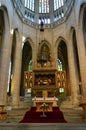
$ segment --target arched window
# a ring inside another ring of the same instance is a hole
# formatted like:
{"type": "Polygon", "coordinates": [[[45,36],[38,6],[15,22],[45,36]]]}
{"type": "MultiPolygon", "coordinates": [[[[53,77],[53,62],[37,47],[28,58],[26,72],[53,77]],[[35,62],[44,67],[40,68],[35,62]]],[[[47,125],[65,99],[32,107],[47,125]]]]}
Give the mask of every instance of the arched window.
{"type": "Polygon", "coordinates": [[[62,5],[63,7],[64,2],[63,1],[65,0],[54,0],[54,11],[61,7],[62,5]]]}
{"type": "Polygon", "coordinates": [[[25,0],[25,7],[31,10],[32,11],[34,11],[34,0],[25,0]]]}
{"type": "Polygon", "coordinates": [[[49,0],[39,0],[39,13],[49,13],[49,0]]]}

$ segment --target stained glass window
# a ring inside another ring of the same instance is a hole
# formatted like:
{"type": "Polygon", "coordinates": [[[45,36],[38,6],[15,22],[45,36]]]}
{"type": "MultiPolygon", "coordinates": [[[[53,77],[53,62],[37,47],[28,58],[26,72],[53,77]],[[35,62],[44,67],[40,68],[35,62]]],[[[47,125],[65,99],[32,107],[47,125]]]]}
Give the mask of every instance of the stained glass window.
{"type": "Polygon", "coordinates": [[[63,7],[64,2],[63,1],[65,0],[54,0],[54,11],[61,7],[62,5],[63,7]]]}
{"type": "Polygon", "coordinates": [[[49,0],[39,0],[39,13],[49,13],[49,0]]]}
{"type": "Polygon", "coordinates": [[[32,11],[34,11],[34,0],[25,0],[25,7],[31,10],[32,11]]]}
{"type": "Polygon", "coordinates": [[[60,59],[57,60],[58,64],[58,71],[62,71],[63,70],[62,63],[60,59]]]}
{"type": "Polygon", "coordinates": [[[32,71],[32,60],[30,60],[28,67],[28,71],[32,71]]]}

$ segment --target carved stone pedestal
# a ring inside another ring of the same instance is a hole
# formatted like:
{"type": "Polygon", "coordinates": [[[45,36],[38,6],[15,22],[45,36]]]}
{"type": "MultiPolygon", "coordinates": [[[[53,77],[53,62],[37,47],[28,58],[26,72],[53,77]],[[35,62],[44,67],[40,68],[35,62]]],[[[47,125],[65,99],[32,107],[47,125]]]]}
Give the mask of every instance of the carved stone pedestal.
{"type": "Polygon", "coordinates": [[[6,120],[7,118],[7,113],[4,105],[0,105],[0,120],[6,120]]]}

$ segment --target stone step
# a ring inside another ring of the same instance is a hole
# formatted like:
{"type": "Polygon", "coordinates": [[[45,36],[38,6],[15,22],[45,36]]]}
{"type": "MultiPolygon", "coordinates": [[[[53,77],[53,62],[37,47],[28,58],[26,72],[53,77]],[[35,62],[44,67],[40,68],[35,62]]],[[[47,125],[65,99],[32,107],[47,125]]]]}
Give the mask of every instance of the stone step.
{"type": "Polygon", "coordinates": [[[86,124],[85,123],[77,124],[79,123],[74,124],[76,123],[72,124],[74,123],[33,123],[31,124],[27,123],[29,124],[25,124],[13,123],[14,124],[10,123],[0,123],[0,130],[86,130],[86,124]]]}
{"type": "MultiPolygon", "coordinates": [[[[67,108],[66,109],[62,108],[60,109],[63,113],[65,118],[68,123],[82,123],[83,121],[83,113],[82,109],[78,108],[77,109],[75,108],[71,109],[67,108]]],[[[19,122],[23,117],[27,110],[28,112],[29,108],[25,109],[12,109],[12,110],[7,112],[7,120],[4,122],[19,122]]]]}

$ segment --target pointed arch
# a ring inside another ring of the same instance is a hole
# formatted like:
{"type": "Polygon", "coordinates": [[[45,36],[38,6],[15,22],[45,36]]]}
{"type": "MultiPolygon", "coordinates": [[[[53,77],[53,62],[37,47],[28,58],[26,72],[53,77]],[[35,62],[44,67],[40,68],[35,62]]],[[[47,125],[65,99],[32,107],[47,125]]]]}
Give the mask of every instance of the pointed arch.
{"type": "Polygon", "coordinates": [[[32,49],[32,51],[35,46],[34,42],[33,41],[30,37],[26,37],[24,41],[24,43],[27,42],[29,43],[32,49]]]}
{"type": "Polygon", "coordinates": [[[8,87],[8,81],[9,67],[10,54],[11,50],[10,34],[10,23],[9,19],[8,10],[5,6],[1,5],[0,8],[0,73],[3,73],[3,63],[5,65],[4,70],[5,74],[4,72],[3,78],[3,82],[1,82],[1,83],[3,87],[3,89],[5,85],[4,94],[6,92],[7,94],[7,90],[5,90],[9,87],[6,88],[7,85],[8,87]],[[4,75],[7,75],[7,77],[5,76],[4,78],[4,75]],[[4,54],[6,55],[3,55],[4,54]]]}
{"type": "Polygon", "coordinates": [[[68,45],[66,40],[62,37],[60,36],[56,41],[55,45],[57,56],[57,62],[58,66],[57,67],[58,73],[61,72],[65,73],[65,76],[66,80],[65,78],[66,84],[64,91],[64,94],[65,96],[70,95],[69,86],[69,70],[68,57],[68,52],[67,45],[68,45]]]}
{"type": "MultiPolygon", "coordinates": [[[[9,67],[9,79],[8,83],[9,81],[8,91],[7,89],[8,95],[11,95],[12,89],[11,91],[12,87],[12,83],[14,70],[16,62],[15,59],[16,59],[16,55],[17,57],[20,57],[18,59],[21,57],[21,43],[20,45],[21,41],[20,43],[20,37],[19,32],[17,28],[15,28],[13,32],[12,43],[11,53],[9,67]],[[18,48],[20,53],[19,55],[20,56],[18,56],[17,55],[18,53],[18,48]]],[[[20,68],[22,67],[20,66],[19,66],[20,68]]]]}
{"type": "Polygon", "coordinates": [[[51,57],[50,58],[51,52],[51,48],[49,42],[48,42],[45,40],[44,40],[39,44],[38,53],[37,62],[39,62],[40,63],[42,67],[48,62],[52,59],[50,59],[51,57]]]}
{"type": "Polygon", "coordinates": [[[51,45],[50,44],[47,40],[43,40],[43,41],[40,42],[42,43],[39,43],[38,51],[40,51],[40,50],[44,43],[45,44],[46,44],[50,51],[51,49],[51,45]]]}
{"type": "MultiPolygon", "coordinates": [[[[56,40],[55,47],[57,50],[56,49],[57,55],[58,56],[59,56],[62,60],[64,64],[64,59],[63,61],[64,58],[62,58],[62,55],[65,55],[65,52],[66,51],[66,58],[67,56],[67,51],[68,53],[67,49],[67,45],[68,45],[66,40],[62,37],[61,36],[56,40]],[[66,47],[64,48],[67,50],[64,51],[60,51],[63,50],[59,48],[62,48],[60,46],[61,44],[66,47]],[[64,54],[62,54],[63,52],[64,54]],[[59,54],[60,55],[58,55],[58,54],[59,54]]],[[[68,66],[68,62],[67,60],[67,64],[68,66]]],[[[58,57],[57,58],[58,60],[58,57]]],[[[65,59],[65,60],[66,60],[67,59],[65,59]]]]}
{"type": "Polygon", "coordinates": [[[2,44],[3,40],[5,35],[4,35],[6,31],[9,31],[10,26],[9,22],[9,18],[8,11],[6,7],[2,5],[0,8],[0,50],[1,52],[2,44]]]}
{"type": "Polygon", "coordinates": [[[24,43],[22,53],[22,63],[21,76],[21,86],[20,95],[24,95],[23,96],[25,95],[24,82],[24,72],[27,71],[32,71],[33,67],[32,68],[33,60],[33,54],[34,50],[33,52],[34,48],[34,44],[31,38],[27,37],[24,41],[24,43]]]}
{"type": "MultiPolygon", "coordinates": [[[[81,40],[84,45],[85,53],[86,51],[86,2],[82,2],[81,7],[80,5],[79,14],[78,23],[78,27],[81,37],[82,35],[81,40]],[[82,32],[83,32],[83,33],[82,34],[82,32]]],[[[84,51],[83,50],[83,52],[84,52],[84,51]]]]}
{"type": "Polygon", "coordinates": [[[63,41],[65,42],[66,46],[68,45],[66,39],[64,37],[60,36],[59,36],[56,41],[55,44],[55,48],[57,48],[60,42],[63,41]]]}

